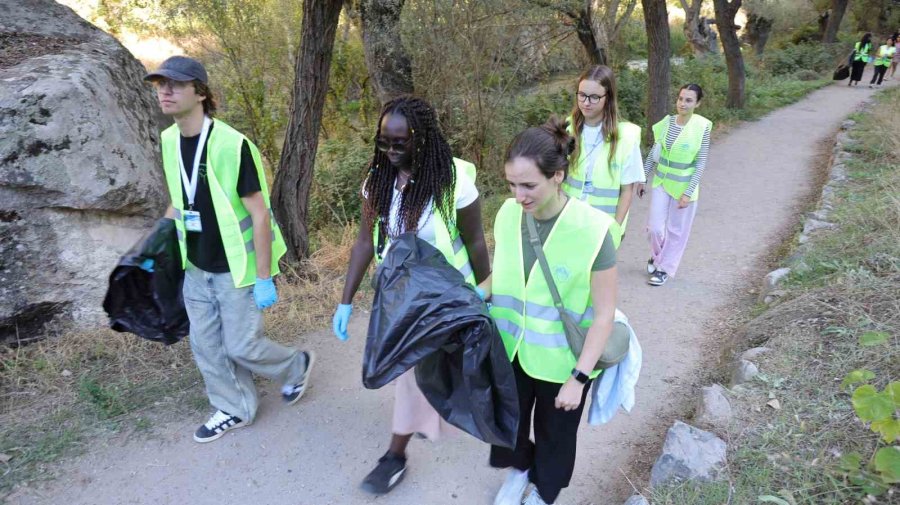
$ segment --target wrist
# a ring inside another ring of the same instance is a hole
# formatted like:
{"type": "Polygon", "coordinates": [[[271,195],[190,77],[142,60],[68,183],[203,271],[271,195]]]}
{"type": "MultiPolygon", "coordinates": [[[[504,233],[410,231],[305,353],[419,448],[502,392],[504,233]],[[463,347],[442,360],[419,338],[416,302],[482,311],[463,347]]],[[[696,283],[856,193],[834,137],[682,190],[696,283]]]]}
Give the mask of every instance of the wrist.
{"type": "Polygon", "coordinates": [[[589,374],[585,373],[581,371],[577,368],[573,368],[569,381],[574,381],[582,385],[586,384],[589,379],[589,374]]]}
{"type": "Polygon", "coordinates": [[[263,277],[257,276],[256,278],[256,282],[263,282],[263,283],[272,281],[272,277],[271,276],[267,276],[263,277]]]}

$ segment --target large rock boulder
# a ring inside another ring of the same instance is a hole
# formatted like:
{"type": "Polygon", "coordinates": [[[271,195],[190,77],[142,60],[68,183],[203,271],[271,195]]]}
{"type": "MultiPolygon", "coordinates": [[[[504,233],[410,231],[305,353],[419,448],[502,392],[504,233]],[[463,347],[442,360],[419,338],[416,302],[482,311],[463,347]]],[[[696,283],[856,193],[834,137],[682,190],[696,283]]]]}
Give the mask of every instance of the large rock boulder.
{"type": "Polygon", "coordinates": [[[84,21],[70,9],[48,0],[0,0],[0,117],[0,341],[15,339],[26,340],[36,337],[45,322],[55,318],[71,319],[83,327],[104,322],[101,304],[109,273],[120,255],[136,242],[153,218],[161,216],[168,199],[163,185],[159,149],[158,108],[151,88],[141,81],[146,69],[112,37],[84,21]]]}
{"type": "Polygon", "coordinates": [[[725,476],[726,460],[726,443],[710,432],[701,430],[677,420],[668,430],[662,453],[652,468],[650,485],[656,487],[691,480],[706,482],[718,480],[725,476]]]}

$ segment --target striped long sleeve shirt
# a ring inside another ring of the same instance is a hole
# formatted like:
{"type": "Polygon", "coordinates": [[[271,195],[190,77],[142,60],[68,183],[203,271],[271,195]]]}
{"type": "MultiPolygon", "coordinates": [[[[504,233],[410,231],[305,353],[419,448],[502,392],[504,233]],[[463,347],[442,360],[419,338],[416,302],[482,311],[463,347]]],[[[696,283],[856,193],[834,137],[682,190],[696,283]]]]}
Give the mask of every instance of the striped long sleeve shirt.
{"type": "MultiPolygon", "coordinates": [[[[689,197],[692,196],[699,184],[708,159],[711,132],[708,127],[704,132],[700,149],[697,155],[697,159],[696,168],[688,187],[684,194],[689,197]]],[[[651,175],[660,156],[661,146],[656,142],[647,157],[644,164],[644,170],[647,180],[651,182],[651,175]]],[[[666,149],[670,150],[678,136],[682,132],[683,127],[677,124],[675,115],[669,115],[669,121],[668,130],[665,141],[666,149]]]]}

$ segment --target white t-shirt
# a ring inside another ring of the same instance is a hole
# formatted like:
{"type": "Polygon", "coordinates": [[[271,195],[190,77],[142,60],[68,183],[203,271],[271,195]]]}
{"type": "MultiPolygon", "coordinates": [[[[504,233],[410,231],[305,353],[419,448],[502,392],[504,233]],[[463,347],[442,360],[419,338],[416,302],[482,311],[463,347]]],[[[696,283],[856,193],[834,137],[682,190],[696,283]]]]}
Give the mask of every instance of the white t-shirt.
{"type": "MultiPolygon", "coordinates": [[[[455,203],[455,210],[463,209],[475,202],[479,194],[474,182],[465,174],[457,173],[458,196],[455,203]]],[[[436,246],[436,235],[435,231],[433,202],[429,201],[420,218],[418,228],[417,237],[431,244],[436,246]]],[[[400,203],[400,193],[396,188],[396,181],[395,181],[389,219],[388,241],[394,237],[390,234],[398,229],[398,215],[400,203]]],[[[389,247],[388,243],[382,254],[386,254],[389,247]]],[[[367,199],[367,193],[363,188],[363,197],[367,199]]]]}
{"type": "MultiPolygon", "coordinates": [[[[592,173],[593,168],[597,158],[602,152],[604,139],[601,125],[593,126],[584,125],[581,136],[581,151],[587,153],[586,161],[587,173],[592,173]]],[[[639,144],[636,143],[628,157],[625,165],[621,168],[620,185],[625,185],[635,183],[644,183],[646,180],[643,168],[639,144]]]]}

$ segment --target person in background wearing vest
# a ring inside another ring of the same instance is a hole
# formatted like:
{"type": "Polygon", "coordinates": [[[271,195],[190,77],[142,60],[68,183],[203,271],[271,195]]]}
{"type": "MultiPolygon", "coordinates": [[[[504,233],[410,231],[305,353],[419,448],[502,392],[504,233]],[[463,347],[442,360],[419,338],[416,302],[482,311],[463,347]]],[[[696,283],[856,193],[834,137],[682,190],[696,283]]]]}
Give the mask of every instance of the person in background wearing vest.
{"type": "Polygon", "coordinates": [[[601,372],[594,369],[612,330],[617,296],[616,249],[614,243],[615,223],[613,218],[578,199],[569,197],[560,187],[567,178],[574,140],[567,131],[568,124],[553,117],[544,126],[528,128],[513,140],[506,153],[505,176],[514,197],[506,200],[497,215],[494,228],[495,246],[492,275],[480,286],[492,304],[491,311],[516,377],[520,414],[517,441],[514,450],[492,445],[489,463],[494,468],[510,468],[494,501],[494,505],[517,505],[523,502],[528,505],[552,504],[571,480],[576,456],[577,433],[590,384],[601,372]],[[582,327],[589,328],[581,355],[576,358],[568,346],[563,324],[526,227],[526,214],[533,217],[538,235],[562,303],[582,327]],[[531,442],[532,414],[535,439],[531,442]],[[534,487],[526,494],[530,482],[534,487]]]}
{"type": "MultiPolygon", "coordinates": [[[[266,179],[258,148],[242,134],[218,119],[211,119],[217,107],[208,84],[207,71],[198,61],[182,56],[172,56],[144,78],[153,84],[163,113],[172,117],[176,123],[161,133],[162,154],[165,177],[171,200],[166,216],[175,220],[185,274],[183,294],[190,325],[190,344],[211,404],[217,411],[194,433],[194,440],[203,443],[218,439],[229,430],[250,425],[257,412],[258,398],[252,374],[262,375],[281,384],[282,400],[289,405],[298,402],[305,390],[315,356],[276,343],[263,336],[262,311],[278,301],[273,276],[279,273],[278,259],[287,251],[281,233],[272,216],[266,179]]],[[[152,260],[147,260],[142,268],[152,271],[152,260]]]]}
{"type": "MultiPolygon", "coordinates": [[[[708,157],[712,122],[693,111],[702,103],[703,89],[698,84],[687,84],[680,89],[676,104],[677,114],[667,116],[653,126],[654,144],[645,162],[644,169],[647,178],[652,177],[651,201],[647,227],[652,257],[647,261],[648,284],[661,287],[670,277],[675,275],[686,247],[697,207],[701,179],[708,157]],[[655,174],[651,174],[655,166],[655,174]]],[[[639,198],[643,196],[645,189],[643,184],[638,189],[639,198]]]]}
{"type": "MultiPolygon", "coordinates": [[[[379,264],[386,254],[392,239],[405,232],[415,232],[417,236],[433,245],[474,285],[488,276],[490,265],[482,224],[480,198],[475,185],[475,165],[452,156],[450,147],[440,130],[436,114],[431,105],[419,98],[404,96],[390,101],[383,107],[375,137],[375,149],[361,193],[363,212],[358,236],[353,247],[342,297],[333,318],[333,331],[341,341],[348,340],[347,329],[352,310],[352,300],[373,257],[379,264]]],[[[412,435],[419,434],[433,440],[454,429],[440,417],[417,386],[412,368],[396,380],[391,442],[388,449],[362,483],[361,489],[374,494],[387,494],[402,480],[406,469],[406,448],[412,435]]]]}
{"type": "Polygon", "coordinates": [[[897,67],[900,62],[900,31],[893,33],[892,37],[894,41],[894,50],[890,68],[891,71],[890,78],[893,79],[897,67]]]}
{"type": "Polygon", "coordinates": [[[614,237],[617,248],[624,233],[633,196],[634,183],[645,183],[645,176],[641,166],[640,142],[641,138],[641,127],[626,121],[619,121],[616,86],[614,74],[608,66],[597,65],[589,68],[579,76],[576,92],[576,101],[570,116],[570,134],[574,135],[576,144],[572,157],[572,169],[562,187],[569,196],[581,200],[613,217],[616,221],[614,237]]]}
{"type": "Polygon", "coordinates": [[[895,41],[893,37],[888,37],[883,45],[879,46],[874,63],[874,73],[869,85],[870,89],[875,85],[880,86],[889,67],[896,51],[895,45],[895,41]]]}
{"type": "Polygon", "coordinates": [[[863,72],[868,60],[871,49],[871,33],[865,33],[861,40],[855,44],[853,52],[851,56],[851,74],[848,86],[852,85],[855,82],[857,86],[862,78],[863,72]]]}

